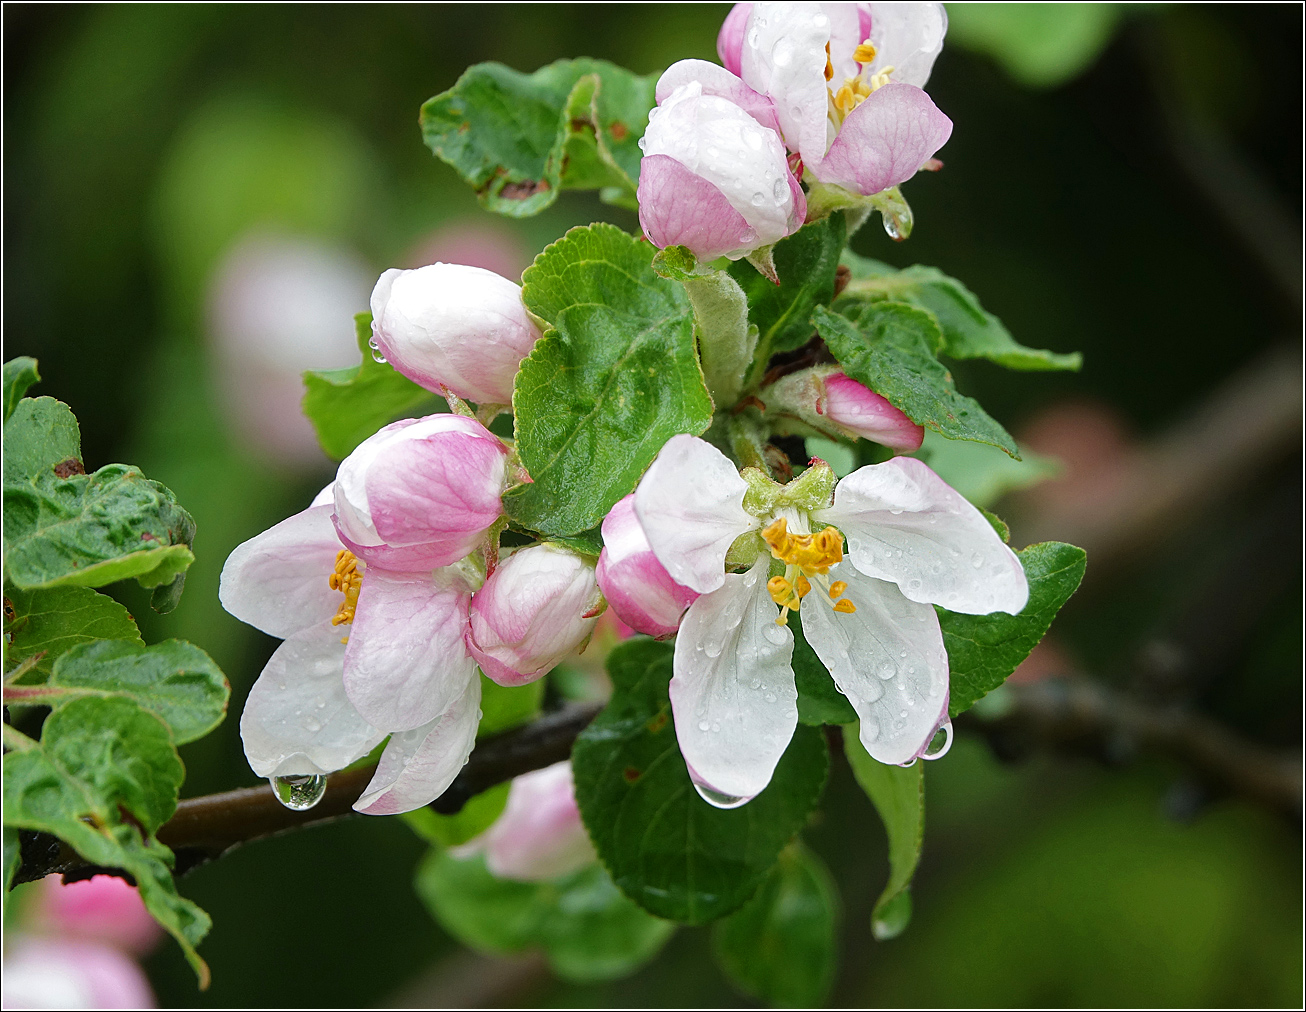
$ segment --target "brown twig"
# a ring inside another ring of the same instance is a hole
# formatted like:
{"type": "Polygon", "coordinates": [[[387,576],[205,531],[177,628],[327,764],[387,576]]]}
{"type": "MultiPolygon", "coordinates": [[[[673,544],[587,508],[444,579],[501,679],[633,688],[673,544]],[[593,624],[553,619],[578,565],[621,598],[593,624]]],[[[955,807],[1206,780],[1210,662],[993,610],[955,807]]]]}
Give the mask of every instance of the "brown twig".
{"type": "MultiPolygon", "coordinates": [[[[374,765],[332,774],[322,800],[308,811],[293,811],[279,804],[268,785],[246,788],[182,800],[171,820],[158,830],[158,838],[173,849],[177,859],[176,870],[180,875],[244,843],[353,816],[352,806],[373,776],[374,765]]],[[[442,814],[456,813],[474,795],[512,778],[566,759],[577,736],[597,714],[601,704],[573,704],[529,724],[479,742],[460,774],[431,807],[442,814]]],[[[56,872],[71,880],[120,871],[90,865],[62,841],[45,833],[23,833],[23,862],[15,881],[31,881],[56,872]]]]}

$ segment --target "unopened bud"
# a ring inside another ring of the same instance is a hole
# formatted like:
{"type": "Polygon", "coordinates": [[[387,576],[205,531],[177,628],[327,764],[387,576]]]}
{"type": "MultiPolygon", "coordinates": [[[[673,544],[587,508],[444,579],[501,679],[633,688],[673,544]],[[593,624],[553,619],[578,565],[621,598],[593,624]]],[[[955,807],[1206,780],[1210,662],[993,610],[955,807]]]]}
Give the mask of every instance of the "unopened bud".
{"type": "Polygon", "coordinates": [[[634,494],[619,500],[602,523],[604,546],[596,571],[598,584],[613,611],[620,619],[637,632],[660,638],[675,634],[685,611],[699,595],[689,588],[675,582],[655,556],[634,511],[634,494]]]}

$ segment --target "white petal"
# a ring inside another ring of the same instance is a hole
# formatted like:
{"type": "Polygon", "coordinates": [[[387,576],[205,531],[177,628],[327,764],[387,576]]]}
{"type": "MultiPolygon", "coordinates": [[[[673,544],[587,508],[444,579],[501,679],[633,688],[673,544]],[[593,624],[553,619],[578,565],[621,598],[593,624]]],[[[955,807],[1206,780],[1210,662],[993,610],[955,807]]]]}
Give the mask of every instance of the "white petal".
{"type": "Polygon", "coordinates": [[[758,528],[760,522],[741,508],[747,486],[732,463],[719,450],[700,438],[681,434],[668,439],[635,491],[635,511],[654,554],[677,583],[703,594],[723,586],[725,556],[731,544],[739,535],[758,528]]]}
{"type": "Polygon", "coordinates": [[[870,68],[875,73],[889,66],[894,67],[891,80],[924,88],[936,59],[942,49],[947,27],[947,15],[944,3],[902,2],[872,2],[870,6],[872,21],[872,40],[878,53],[870,68]]]}
{"type": "Polygon", "coordinates": [[[376,772],[364,793],[353,806],[356,811],[374,815],[392,815],[422,807],[442,795],[456,777],[472,751],[480,716],[480,679],[472,675],[462,693],[450,709],[426,725],[393,736],[383,753],[376,772]]]}
{"type": "Polygon", "coordinates": [[[814,520],[838,526],[848,539],[850,561],[862,574],[893,582],[911,601],[938,604],[952,611],[970,614],[1019,613],[1028,601],[1028,584],[1019,560],[980,512],[921,461],[903,456],[884,463],[863,467],[842,479],[836,487],[833,506],[813,514],[814,520]]]}
{"type": "Polygon", "coordinates": [[[224,608],[238,619],[276,637],[285,638],[329,619],[344,599],[327,585],[338,553],[343,547],[332,522],[331,506],[315,506],[285,520],[237,547],[226,560],[220,579],[219,598],[224,608]]]}
{"type": "Polygon", "coordinates": [[[947,717],[949,665],[937,616],[931,605],[915,603],[904,597],[892,583],[865,577],[845,562],[832,568],[830,577],[849,583],[845,596],[857,607],[853,614],[836,613],[814,597],[823,591],[814,585],[801,611],[805,637],[861,718],[861,741],[871,756],[883,763],[905,763],[925,749],[940,723],[947,717]]]}
{"type": "Polygon", "coordinates": [[[765,788],[794,733],[797,722],[797,695],[792,668],[793,637],[789,628],[776,625],[777,609],[766,588],[770,557],[761,557],[747,573],[726,575],[723,588],[697,599],[687,612],[676,640],[670,693],[679,746],[694,779],[717,792],[740,800],[754,797],[765,788]]]}
{"type": "Polygon", "coordinates": [[[258,776],[325,774],[338,770],[370,752],[386,735],[366,722],[345,696],[342,673],[344,650],[341,630],[327,622],[288,638],[274,653],[248,695],[239,725],[247,760],[258,776]]]}
{"type": "Polygon", "coordinates": [[[344,683],[351,701],[370,722],[389,731],[404,731],[424,725],[449,709],[461,694],[475,666],[465,646],[470,589],[454,568],[442,569],[426,574],[389,572],[370,567],[365,571],[353,625],[339,627],[350,638],[345,657],[344,683]]]}

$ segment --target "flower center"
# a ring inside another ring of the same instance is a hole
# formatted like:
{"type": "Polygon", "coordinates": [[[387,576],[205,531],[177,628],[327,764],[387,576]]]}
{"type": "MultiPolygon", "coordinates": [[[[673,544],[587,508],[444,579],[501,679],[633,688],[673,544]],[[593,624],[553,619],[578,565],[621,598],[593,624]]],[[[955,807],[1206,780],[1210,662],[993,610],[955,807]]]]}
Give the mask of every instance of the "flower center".
{"type": "MultiPolygon", "coordinates": [[[[878,89],[889,83],[895,66],[887,66],[873,74],[867,73],[878,52],[869,39],[857,46],[853,56],[853,60],[864,67],[857,75],[846,79],[837,90],[832,89],[832,102],[839,123],[863,101],[878,89]]],[[[827,55],[827,82],[833,77],[833,68],[827,55]]]]}
{"type": "Polygon", "coordinates": [[[761,532],[774,557],[787,564],[785,574],[768,580],[768,589],[773,601],[782,608],[776,624],[786,625],[788,611],[800,609],[802,600],[811,591],[813,579],[825,590],[835,612],[849,615],[857,610],[855,604],[846,598],[839,600],[847,589],[846,582],[828,580],[829,569],[843,560],[843,537],[836,528],[829,526],[815,534],[798,535],[787,532],[787,519],[781,516],[761,532]]]}
{"type": "Polygon", "coordinates": [[[342,549],[337,554],[335,566],[328,578],[328,584],[331,589],[341,592],[344,596],[344,600],[331,620],[333,625],[349,624],[353,622],[363,575],[358,561],[354,555],[347,550],[342,549]]]}

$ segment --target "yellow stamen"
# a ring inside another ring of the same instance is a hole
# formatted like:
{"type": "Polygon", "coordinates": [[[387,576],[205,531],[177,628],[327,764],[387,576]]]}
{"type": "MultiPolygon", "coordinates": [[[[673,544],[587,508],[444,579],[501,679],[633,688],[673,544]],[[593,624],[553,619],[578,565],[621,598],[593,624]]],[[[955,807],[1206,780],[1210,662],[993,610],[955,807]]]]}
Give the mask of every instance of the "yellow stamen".
{"type": "Polygon", "coordinates": [[[780,576],[771,578],[768,582],[768,590],[774,602],[778,605],[783,606],[792,595],[792,586],[788,580],[780,576]]]}
{"type": "Polygon", "coordinates": [[[362,576],[357,559],[351,552],[342,549],[337,554],[334,570],[327,579],[330,589],[338,591],[344,595],[344,599],[332,620],[333,625],[350,624],[354,619],[358,598],[361,587],[362,576]]]}
{"type": "Polygon", "coordinates": [[[828,592],[831,599],[836,599],[843,595],[847,588],[847,583],[844,581],[835,581],[830,586],[828,592]]]}
{"type": "MultiPolygon", "coordinates": [[[[784,576],[771,577],[767,586],[773,601],[783,609],[777,624],[787,625],[787,611],[800,609],[801,601],[812,589],[811,579],[815,578],[826,589],[831,600],[839,598],[848,588],[844,580],[827,584],[826,576],[832,566],[843,561],[843,537],[836,528],[830,526],[815,534],[797,535],[788,532],[786,518],[776,520],[761,532],[773,555],[788,567],[784,576]]],[[[835,611],[845,614],[854,613],[855,607],[851,601],[840,600],[833,606],[835,611]]]]}
{"type": "Polygon", "coordinates": [[[856,611],[856,607],[853,602],[845,598],[839,601],[833,606],[835,612],[846,614],[851,614],[856,611]]]}
{"type": "Polygon", "coordinates": [[[830,44],[827,42],[825,49],[827,56],[827,61],[825,71],[825,78],[828,82],[834,77],[834,69],[831,61],[830,52],[830,44]]]}
{"type": "Polygon", "coordinates": [[[811,585],[805,576],[799,575],[795,583],[796,593],[799,598],[805,597],[811,591],[811,585]]]}
{"type": "Polygon", "coordinates": [[[872,63],[876,57],[877,51],[873,44],[868,40],[856,47],[853,56],[854,61],[860,64],[866,65],[872,63]]]}
{"type": "Polygon", "coordinates": [[[896,68],[893,66],[887,66],[871,77],[869,92],[872,92],[890,83],[890,76],[896,68]]]}

